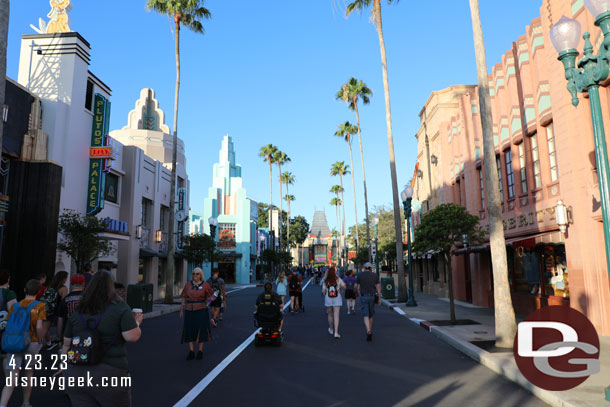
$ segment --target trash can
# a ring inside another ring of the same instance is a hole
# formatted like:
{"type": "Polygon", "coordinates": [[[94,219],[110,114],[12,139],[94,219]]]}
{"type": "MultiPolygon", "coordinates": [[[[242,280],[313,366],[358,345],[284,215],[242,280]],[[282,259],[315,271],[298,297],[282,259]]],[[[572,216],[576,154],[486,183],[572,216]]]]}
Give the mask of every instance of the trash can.
{"type": "Polygon", "coordinates": [[[141,284],[128,285],[127,292],[127,304],[132,308],[141,308],[144,313],[152,312],[153,304],[153,285],[149,283],[139,283],[141,284]]]}
{"type": "Polygon", "coordinates": [[[395,288],[394,279],[391,277],[385,277],[381,279],[381,288],[382,296],[383,298],[388,300],[393,299],[395,299],[395,288]]]}

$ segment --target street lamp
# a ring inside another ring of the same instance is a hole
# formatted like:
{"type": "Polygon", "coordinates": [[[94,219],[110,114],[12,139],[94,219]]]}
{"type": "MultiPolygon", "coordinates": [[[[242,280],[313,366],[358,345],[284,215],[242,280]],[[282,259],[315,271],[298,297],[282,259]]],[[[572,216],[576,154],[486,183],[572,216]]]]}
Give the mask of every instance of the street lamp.
{"type": "Polygon", "coordinates": [[[378,251],[378,229],[379,219],[376,215],[372,220],[372,224],[374,225],[374,231],[375,245],[374,258],[376,271],[378,276],[379,276],[380,272],[379,268],[378,251]]]}
{"type": "Polygon", "coordinates": [[[596,17],[594,24],[602,29],[604,37],[597,56],[593,56],[593,48],[588,31],[583,35],[585,56],[579,60],[576,68],[576,57],[580,54],[577,50],[581,29],[580,22],[563,16],[552,28],[550,34],[553,45],[559,54],[558,59],[563,64],[567,81],[567,88],[572,97],[572,105],[577,106],[579,102],[578,97],[578,92],[588,92],[592,119],[597,169],[598,173],[607,265],[607,269],[610,277],[610,176],[602,113],[599,94],[599,87],[608,78],[610,71],[609,65],[610,59],[610,0],[584,0],[589,11],[596,17]]]}
{"type": "Polygon", "coordinates": [[[408,295],[408,300],[405,306],[418,306],[414,298],[412,264],[411,241],[411,229],[410,225],[411,209],[411,205],[413,194],[413,190],[410,185],[407,185],[400,195],[402,199],[404,208],[404,214],[407,221],[407,239],[408,261],[408,276],[409,280],[408,295]]]}
{"type": "Polygon", "coordinates": [[[212,216],[208,219],[208,220],[210,228],[210,237],[211,235],[212,239],[215,239],[216,229],[218,225],[218,222],[216,218],[212,216]]]}
{"type": "Polygon", "coordinates": [[[159,243],[162,242],[162,237],[163,231],[161,230],[156,230],[155,235],[155,242],[159,243]]]}
{"type": "Polygon", "coordinates": [[[568,218],[567,208],[562,200],[558,200],[555,209],[555,214],[556,222],[559,227],[562,234],[566,234],[568,223],[569,223],[568,218]]]}

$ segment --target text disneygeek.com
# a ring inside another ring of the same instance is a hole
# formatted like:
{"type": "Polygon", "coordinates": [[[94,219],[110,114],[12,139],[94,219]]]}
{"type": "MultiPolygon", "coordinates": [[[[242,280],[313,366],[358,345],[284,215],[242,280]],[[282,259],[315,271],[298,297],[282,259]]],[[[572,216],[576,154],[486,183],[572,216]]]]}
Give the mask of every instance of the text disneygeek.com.
{"type": "Polygon", "coordinates": [[[75,377],[53,376],[49,377],[45,376],[35,377],[37,376],[30,377],[24,376],[22,377],[11,375],[4,380],[7,387],[20,386],[24,387],[29,385],[34,388],[47,388],[50,390],[58,390],[62,391],[68,388],[81,387],[104,388],[131,387],[131,376],[107,377],[102,377],[95,381],[88,371],[86,376],[75,377]]]}

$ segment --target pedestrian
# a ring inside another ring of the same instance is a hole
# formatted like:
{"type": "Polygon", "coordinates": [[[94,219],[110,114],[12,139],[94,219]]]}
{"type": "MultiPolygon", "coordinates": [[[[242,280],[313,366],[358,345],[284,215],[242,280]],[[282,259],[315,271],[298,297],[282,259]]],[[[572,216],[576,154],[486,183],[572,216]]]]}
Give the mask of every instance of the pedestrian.
{"type": "MultiPolygon", "coordinates": [[[[25,359],[27,365],[37,360],[36,356],[40,351],[42,347],[41,341],[44,336],[43,322],[46,318],[45,304],[35,299],[41,288],[41,282],[37,279],[31,279],[26,283],[25,290],[25,298],[18,303],[16,303],[10,308],[6,333],[10,333],[16,338],[20,336],[23,338],[26,335],[14,335],[21,332],[13,332],[13,328],[12,323],[17,322],[21,317],[24,310],[29,314],[30,323],[28,327],[20,327],[29,333],[32,342],[28,344],[21,338],[22,343],[18,343],[11,341],[11,346],[19,346],[24,350],[17,352],[12,352],[6,348],[7,354],[4,366],[5,376],[5,384],[0,397],[0,407],[6,407],[18,382],[22,368],[22,363],[25,359]],[[11,322],[10,318],[14,313],[16,318],[11,322]]],[[[30,400],[32,392],[31,380],[35,371],[30,365],[29,368],[25,368],[26,381],[23,387],[23,402],[22,407],[31,407],[30,400]]],[[[3,349],[5,344],[3,337],[3,349]]]]}
{"type": "MultiPolygon", "coordinates": [[[[3,311],[7,313],[17,301],[17,297],[15,292],[9,288],[10,286],[10,272],[4,269],[0,271],[0,313],[3,311]]],[[[8,319],[5,314],[2,314],[2,317],[0,317],[0,324],[8,319]]]]}
{"type": "Polygon", "coordinates": [[[324,297],[325,305],[327,313],[329,326],[328,331],[330,335],[334,335],[335,338],[340,338],[339,331],[338,333],[339,326],[340,310],[343,302],[340,290],[345,289],[345,283],[339,278],[337,276],[335,266],[329,268],[323,281],[322,288],[322,293],[324,297]]]}
{"type": "Polygon", "coordinates": [[[75,274],[70,278],[71,287],[70,291],[61,301],[57,313],[57,336],[63,338],[63,332],[66,323],[72,315],[77,309],[79,303],[82,297],[85,281],[85,277],[81,274],[75,274]]]}
{"type": "Polygon", "coordinates": [[[83,274],[85,278],[85,289],[89,283],[91,279],[94,274],[94,270],[92,265],[89,263],[87,263],[84,268],[84,272],[83,274]]]}
{"type": "Polygon", "coordinates": [[[213,301],[209,305],[211,312],[211,316],[210,323],[212,327],[216,327],[218,320],[220,311],[226,303],[225,304],[226,296],[226,292],[225,283],[223,279],[219,277],[219,273],[218,269],[213,269],[211,277],[207,281],[214,293],[214,297],[213,301]]]}
{"type": "Polygon", "coordinates": [[[287,281],[286,277],[285,272],[281,272],[277,280],[276,281],[276,293],[280,296],[281,300],[281,305],[283,309],[285,302],[285,298],[287,294],[288,281],[287,281]]]}
{"type": "Polygon", "coordinates": [[[68,382],[72,381],[76,382],[83,377],[91,377],[91,382],[98,386],[67,386],[66,390],[73,406],[126,407],[131,406],[131,390],[129,384],[129,375],[126,342],[137,342],[141,336],[141,324],[144,316],[140,313],[136,317],[129,306],[115,293],[113,275],[106,271],[100,271],[91,277],[89,284],[82,294],[77,310],[73,312],[65,327],[62,351],[68,358],[68,367],[64,374],[68,382]],[[83,350],[87,345],[92,330],[97,332],[97,336],[88,345],[102,350],[99,361],[76,358],[74,349],[83,350]],[[100,386],[99,383],[117,383],[117,386],[100,386]],[[75,364],[78,359],[81,363],[75,364]]]}
{"type": "Polygon", "coordinates": [[[47,288],[46,285],[47,277],[46,273],[40,273],[35,276],[35,279],[37,279],[41,282],[41,286],[39,291],[36,295],[36,300],[40,300],[47,288]]]}
{"type": "Polygon", "coordinates": [[[180,311],[180,318],[184,320],[182,336],[182,343],[188,342],[189,352],[187,356],[187,360],[191,360],[195,358],[194,351],[196,342],[198,345],[198,352],[196,358],[200,361],[203,357],[203,344],[211,339],[210,316],[207,303],[213,297],[214,292],[210,285],[203,280],[203,272],[201,268],[194,268],[192,275],[192,281],[187,282],[181,294],[182,300],[180,311]]]}
{"type": "Polygon", "coordinates": [[[46,308],[46,319],[43,323],[46,351],[51,350],[58,346],[60,341],[59,337],[54,341],[52,343],[50,336],[50,326],[57,324],[57,309],[61,301],[67,294],[68,290],[65,284],[68,277],[68,273],[64,271],[58,271],[53,277],[49,285],[40,298],[40,301],[44,303],[46,308]]]}
{"type": "Polygon", "coordinates": [[[360,298],[361,309],[367,334],[366,338],[367,342],[372,340],[372,327],[373,323],[374,307],[376,303],[380,306],[381,290],[378,274],[372,272],[372,265],[369,261],[364,264],[364,270],[357,275],[356,280],[355,289],[360,298]]]}
{"type": "Polygon", "coordinates": [[[291,303],[290,306],[292,314],[299,311],[301,304],[299,300],[302,298],[302,277],[295,271],[289,276],[288,281],[289,294],[291,299],[291,303]]]}
{"type": "Polygon", "coordinates": [[[343,280],[346,287],[345,292],[345,296],[347,307],[347,315],[355,313],[356,292],[354,288],[356,283],[356,278],[353,274],[353,270],[346,270],[345,276],[343,280]]]}

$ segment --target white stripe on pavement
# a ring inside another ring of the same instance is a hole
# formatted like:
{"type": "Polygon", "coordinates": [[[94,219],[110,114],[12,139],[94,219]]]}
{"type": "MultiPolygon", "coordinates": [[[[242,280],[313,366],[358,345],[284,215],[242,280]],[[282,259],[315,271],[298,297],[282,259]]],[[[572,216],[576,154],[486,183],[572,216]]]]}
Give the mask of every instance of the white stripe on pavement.
{"type": "Polygon", "coordinates": [[[395,307],[390,307],[396,312],[401,315],[406,315],[406,313],[398,306],[393,306],[395,307]]]}
{"type": "MultiPolygon", "coordinates": [[[[180,400],[172,407],[188,407],[191,402],[202,393],[208,385],[235,359],[248,347],[253,340],[258,330],[257,329],[241,344],[219,364],[198,383],[180,400]]],[[[285,305],[283,309],[284,311],[290,304],[290,299],[285,305]]],[[[304,291],[312,280],[310,279],[303,288],[304,291]]]]}

